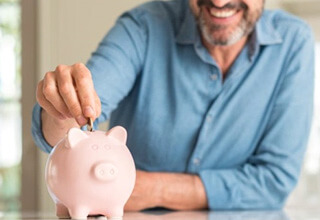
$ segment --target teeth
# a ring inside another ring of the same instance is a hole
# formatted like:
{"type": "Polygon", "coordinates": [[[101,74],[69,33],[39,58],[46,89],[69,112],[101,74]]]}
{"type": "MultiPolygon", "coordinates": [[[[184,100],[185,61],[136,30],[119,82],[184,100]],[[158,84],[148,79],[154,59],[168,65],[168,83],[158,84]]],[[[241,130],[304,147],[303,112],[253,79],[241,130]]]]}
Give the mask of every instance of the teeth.
{"type": "Polygon", "coordinates": [[[214,9],[211,9],[210,11],[211,15],[219,18],[225,18],[233,16],[237,11],[235,10],[228,10],[218,11],[214,9]]]}

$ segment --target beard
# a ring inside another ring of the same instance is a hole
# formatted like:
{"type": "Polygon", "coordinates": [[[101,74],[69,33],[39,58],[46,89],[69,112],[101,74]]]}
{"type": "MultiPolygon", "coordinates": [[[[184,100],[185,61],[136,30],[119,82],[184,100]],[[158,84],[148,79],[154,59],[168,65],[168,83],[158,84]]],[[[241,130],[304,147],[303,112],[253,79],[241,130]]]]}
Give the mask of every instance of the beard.
{"type": "Polygon", "coordinates": [[[231,45],[237,42],[242,38],[249,35],[252,32],[257,21],[260,17],[263,11],[263,3],[261,7],[259,7],[252,11],[249,11],[248,6],[243,3],[229,3],[219,9],[243,10],[243,15],[239,23],[232,28],[230,26],[217,24],[208,21],[205,16],[203,10],[207,10],[200,6],[204,5],[204,6],[208,7],[215,7],[210,0],[199,0],[198,4],[200,11],[196,19],[200,30],[203,37],[209,44],[217,46],[226,46],[231,45]]]}

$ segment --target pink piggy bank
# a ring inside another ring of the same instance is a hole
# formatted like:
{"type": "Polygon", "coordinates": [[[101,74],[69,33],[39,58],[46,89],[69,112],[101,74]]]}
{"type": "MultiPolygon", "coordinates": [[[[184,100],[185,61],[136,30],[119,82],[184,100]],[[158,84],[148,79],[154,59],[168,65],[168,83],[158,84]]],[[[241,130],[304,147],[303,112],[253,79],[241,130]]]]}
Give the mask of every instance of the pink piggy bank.
{"type": "Polygon", "coordinates": [[[103,215],[109,218],[122,218],[124,206],[132,192],[135,182],[136,172],[134,162],[131,154],[126,145],[127,133],[123,127],[118,126],[113,128],[106,133],[101,131],[83,131],[78,128],[71,128],[68,133],[54,148],[49,156],[46,167],[45,177],[49,193],[56,204],[56,213],[59,218],[69,218],[70,216],[74,219],[86,219],[88,215],[103,215]]]}

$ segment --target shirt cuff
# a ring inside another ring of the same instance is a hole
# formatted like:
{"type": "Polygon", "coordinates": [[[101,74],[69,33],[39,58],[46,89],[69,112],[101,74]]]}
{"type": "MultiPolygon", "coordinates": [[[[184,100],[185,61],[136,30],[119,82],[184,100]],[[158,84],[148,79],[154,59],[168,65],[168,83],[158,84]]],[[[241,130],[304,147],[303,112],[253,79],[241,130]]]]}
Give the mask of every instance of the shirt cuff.
{"type": "Polygon", "coordinates": [[[38,103],[34,106],[33,110],[32,119],[32,134],[35,144],[43,151],[47,153],[50,153],[53,148],[48,144],[44,137],[42,132],[41,113],[42,109],[39,105],[38,103]]]}
{"type": "Polygon", "coordinates": [[[235,193],[235,189],[233,189],[233,190],[229,188],[227,183],[223,182],[224,178],[220,176],[221,172],[217,172],[210,170],[202,170],[204,171],[200,171],[199,175],[202,181],[205,188],[206,193],[208,202],[208,206],[210,210],[228,210],[233,208],[231,203],[229,202],[234,200],[233,199],[238,197],[235,195],[231,195],[235,193]]]}

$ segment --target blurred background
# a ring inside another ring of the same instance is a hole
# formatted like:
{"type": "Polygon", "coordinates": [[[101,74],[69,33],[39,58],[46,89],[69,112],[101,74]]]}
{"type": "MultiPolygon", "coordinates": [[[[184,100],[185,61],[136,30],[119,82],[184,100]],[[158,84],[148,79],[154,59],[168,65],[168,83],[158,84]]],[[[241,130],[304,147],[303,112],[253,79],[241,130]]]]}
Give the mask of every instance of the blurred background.
{"type": "MultiPolygon", "coordinates": [[[[72,64],[76,62],[86,62],[90,55],[95,49],[99,42],[121,13],[147,0],[123,0],[119,1],[81,0],[0,0],[0,137],[0,211],[37,210],[43,212],[54,210],[54,205],[48,195],[44,181],[44,169],[47,155],[41,152],[33,143],[30,130],[32,108],[35,102],[35,91],[37,83],[47,71],[52,70],[59,64],[72,64]]],[[[315,46],[316,54],[316,75],[315,106],[313,125],[300,181],[296,189],[289,199],[286,208],[318,209],[320,204],[320,90],[320,0],[266,0],[266,9],[282,9],[290,12],[300,17],[310,24],[314,31],[316,42],[315,46]]]]}

